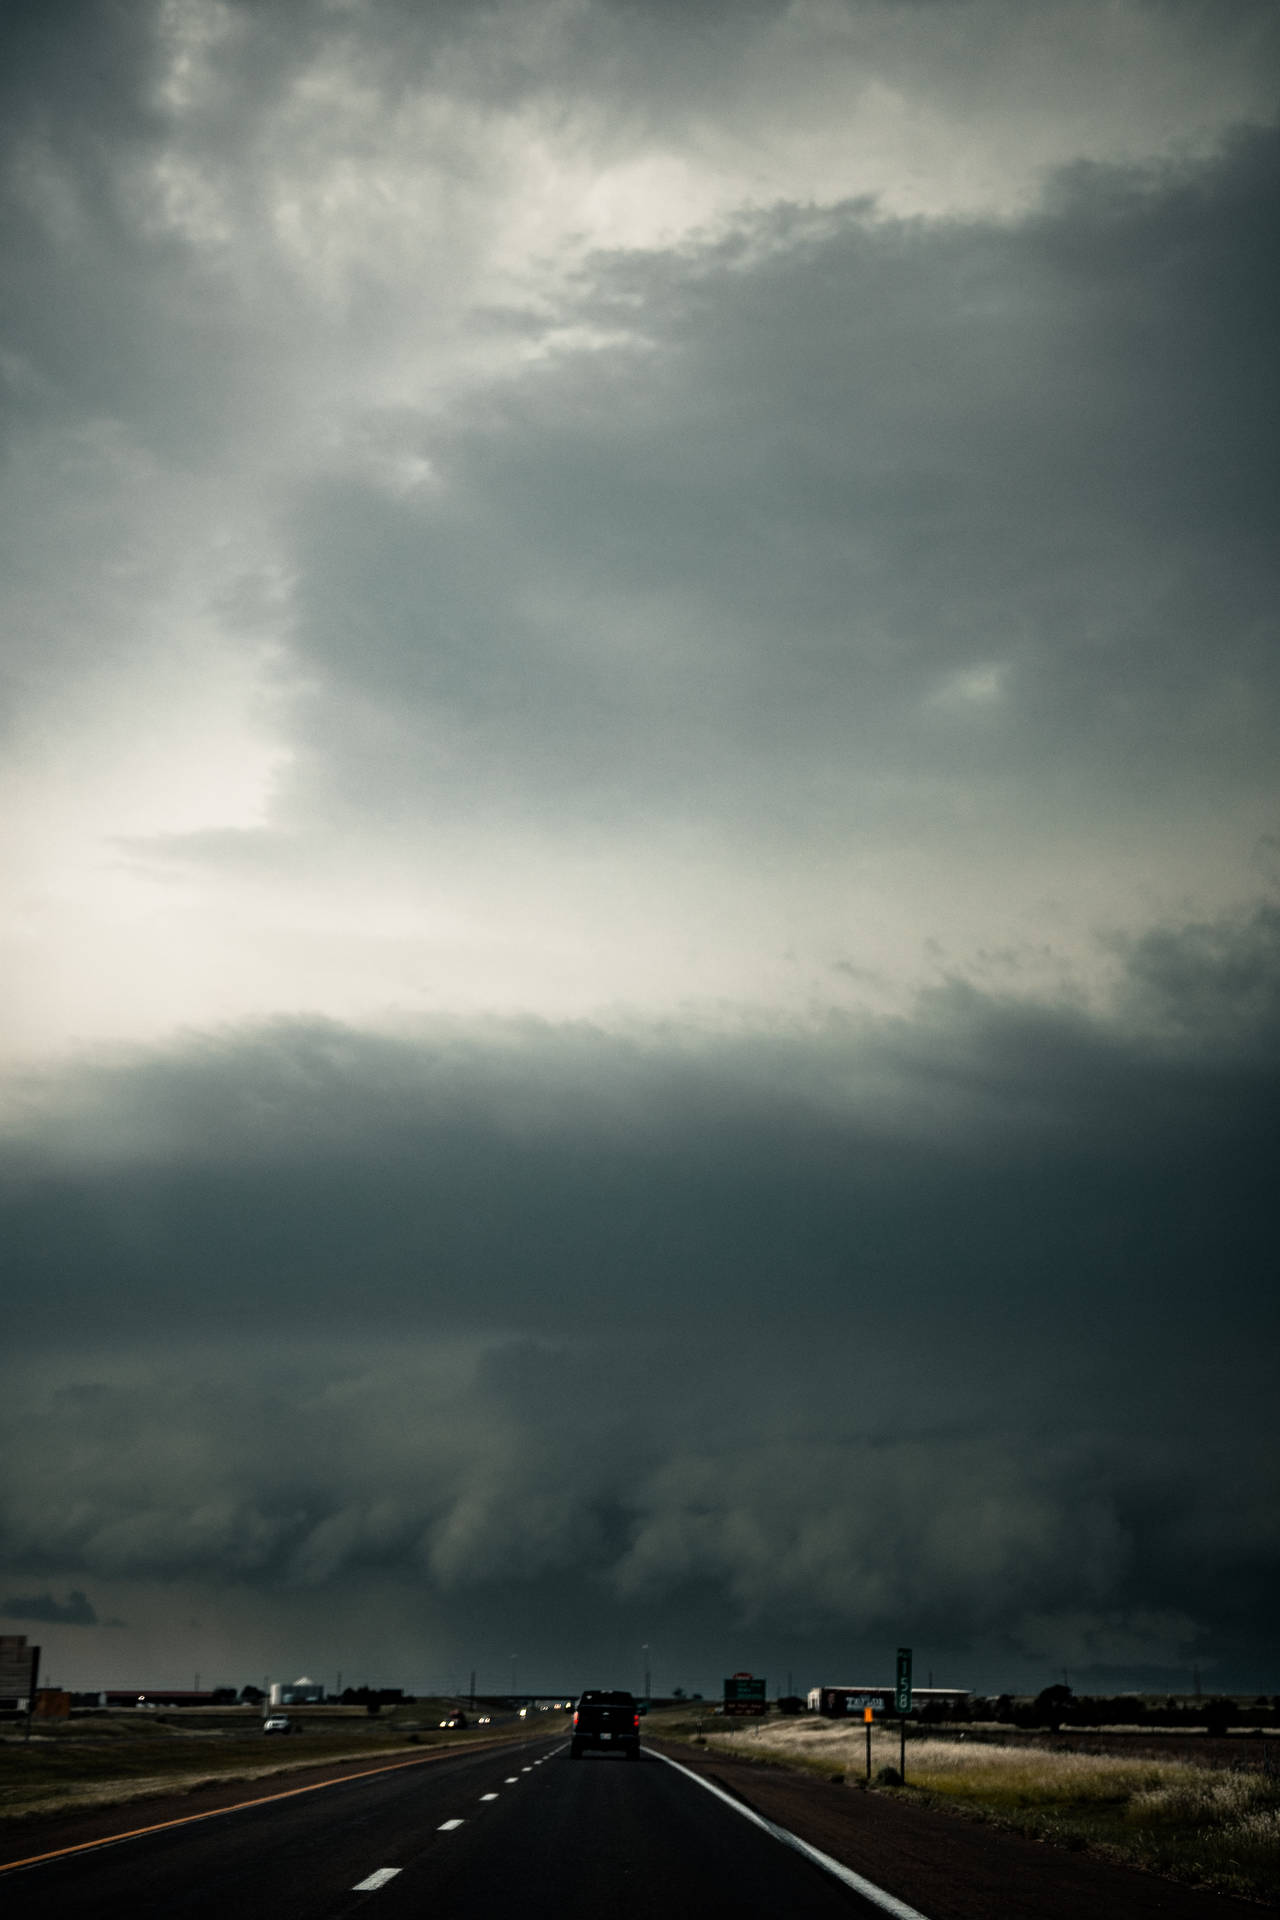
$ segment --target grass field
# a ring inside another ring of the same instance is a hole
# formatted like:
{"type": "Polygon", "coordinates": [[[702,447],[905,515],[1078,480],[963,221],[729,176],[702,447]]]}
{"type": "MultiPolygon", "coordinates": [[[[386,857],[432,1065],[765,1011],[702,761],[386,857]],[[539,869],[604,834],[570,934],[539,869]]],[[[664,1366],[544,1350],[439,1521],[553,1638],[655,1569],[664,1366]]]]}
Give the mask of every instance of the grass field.
{"type": "Polygon", "coordinates": [[[301,1735],[264,1736],[257,1713],[205,1711],[168,1714],[103,1713],[36,1728],[29,1743],[12,1733],[0,1741],[0,1820],[63,1812],[181,1792],[212,1782],[260,1780],[324,1762],[368,1758],[371,1764],[424,1747],[526,1734],[524,1723],[458,1732],[440,1731],[441,1703],[422,1702],[372,1718],[359,1709],[289,1712],[305,1730],[301,1735]]]}
{"type": "MultiPolygon", "coordinates": [[[[1261,1769],[1248,1772],[1198,1766],[1186,1759],[1122,1758],[949,1739],[908,1738],[906,1786],[887,1786],[875,1777],[899,1764],[897,1729],[872,1732],[873,1788],[952,1808],[1067,1847],[1095,1851],[1186,1882],[1253,1898],[1275,1900],[1280,1883],[1280,1778],[1261,1769]]],[[[807,1719],[762,1722],[731,1733],[706,1722],[705,1746],[749,1759],[772,1760],[860,1784],[865,1774],[865,1729],[807,1719]]],[[[685,1738],[698,1736],[687,1714],[669,1730],[685,1738]]]]}

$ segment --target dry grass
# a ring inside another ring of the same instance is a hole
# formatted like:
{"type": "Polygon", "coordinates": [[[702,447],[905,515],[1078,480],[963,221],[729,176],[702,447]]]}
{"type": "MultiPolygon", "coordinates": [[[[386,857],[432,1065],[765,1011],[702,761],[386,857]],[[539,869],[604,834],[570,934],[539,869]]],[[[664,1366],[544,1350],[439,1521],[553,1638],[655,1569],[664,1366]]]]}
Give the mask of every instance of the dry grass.
{"type": "Polygon", "coordinates": [[[145,1755],[113,1743],[108,1756],[64,1751],[58,1768],[46,1768],[28,1748],[20,1759],[11,1750],[0,1756],[0,1821],[81,1810],[187,1792],[206,1785],[240,1782],[251,1784],[320,1764],[366,1756],[371,1765],[417,1749],[393,1743],[353,1750],[351,1743],[318,1741],[302,1750],[292,1749],[286,1758],[274,1747],[269,1758],[241,1751],[214,1757],[203,1744],[196,1753],[186,1741],[170,1753],[145,1755]]]}
{"type": "MultiPolygon", "coordinates": [[[[1187,1882],[1254,1898],[1273,1899],[1280,1882],[1280,1783],[1272,1774],[1204,1768],[1185,1760],[1115,1757],[951,1739],[908,1738],[906,1793],[1075,1848],[1090,1848],[1187,1882]]],[[[865,1728],[807,1719],[759,1724],[750,1730],[708,1732],[707,1747],[749,1758],[767,1759],[860,1781],[865,1773],[865,1728]]],[[[872,1772],[899,1765],[898,1732],[872,1729],[872,1772]]]]}
{"type": "MultiPolygon", "coordinates": [[[[75,1811],[189,1791],[205,1785],[244,1782],[250,1785],[314,1766],[359,1759],[373,1766],[434,1747],[474,1742],[475,1732],[449,1733],[437,1729],[435,1708],[421,1718],[330,1714],[308,1720],[305,1735],[263,1738],[258,1717],[230,1714],[193,1725],[191,1716],[162,1717],[106,1714],[59,1723],[36,1732],[28,1744],[14,1735],[0,1741],[0,1821],[75,1811]]],[[[516,1728],[494,1730],[498,1737],[516,1737],[516,1728]]]]}

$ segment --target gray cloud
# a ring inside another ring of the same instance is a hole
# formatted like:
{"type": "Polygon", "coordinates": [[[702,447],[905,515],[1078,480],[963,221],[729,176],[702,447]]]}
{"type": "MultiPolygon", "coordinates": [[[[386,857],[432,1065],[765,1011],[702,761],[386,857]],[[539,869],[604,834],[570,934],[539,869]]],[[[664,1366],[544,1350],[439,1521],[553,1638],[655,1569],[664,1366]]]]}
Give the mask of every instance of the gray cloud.
{"type": "Polygon", "coordinates": [[[582,317],[637,336],[633,345],[555,360],[445,422],[396,419],[386,431],[440,467],[443,489],[400,499],[345,481],[299,504],[300,647],[328,684],[311,725],[323,749],[309,806],[332,807],[336,773],[354,807],[495,825],[514,810],[573,834],[616,818],[765,823],[787,834],[965,845],[979,829],[996,857],[1028,834],[1147,832],[1150,810],[1236,809],[1246,838],[1268,785],[1276,687],[1267,635],[1275,567],[1264,501],[1274,497],[1271,216],[1275,137],[1256,133],[1204,168],[1075,169],[1043,210],[1018,223],[886,224],[868,208],[768,213],[705,250],[596,261],[582,317]]]}
{"type": "Polygon", "coordinates": [[[58,1602],[51,1593],[10,1597],[0,1604],[0,1613],[8,1618],[62,1625],[83,1626],[95,1626],[99,1623],[96,1611],[82,1591],[72,1589],[65,1604],[58,1602]]]}
{"type": "Polygon", "coordinates": [[[550,1328],[676,1307],[696,1270],[698,1301],[714,1314],[742,1295],[767,1308],[785,1271],[790,1306],[817,1311],[893,1284],[905,1297],[942,1303],[961,1295],[991,1302],[1038,1270],[1083,1299],[1105,1297],[1135,1254],[1168,1299],[1197,1292],[1207,1261],[1244,1297],[1260,1286],[1268,1254],[1261,1198],[1274,1105],[1276,915],[1268,908],[1244,923],[1150,935],[1136,945],[1113,1018],[1001,998],[958,984],[925,995],[912,1021],[830,1019],[813,1030],[611,1033],[583,1024],[432,1022],[405,1039],[298,1022],[32,1084],[30,1112],[13,1147],[7,1202],[14,1270],[31,1278],[20,1312],[38,1327],[68,1313],[141,1326],[175,1305],[187,1321],[215,1324],[249,1303],[278,1322],[301,1313],[442,1313],[465,1322],[516,1312],[550,1328]],[[1249,981],[1256,1017],[1248,1021],[1240,981],[1249,981]]]}
{"type": "Polygon", "coordinates": [[[7,1500],[7,1558],[46,1577],[247,1583],[274,1605],[282,1595],[371,1577],[422,1585],[447,1616],[508,1594],[584,1583],[606,1606],[694,1620],[718,1606],[751,1633],[823,1646],[838,1629],[871,1646],[909,1611],[922,1635],[987,1671],[1067,1646],[1072,1663],[1174,1668],[1194,1654],[1244,1660],[1275,1569],[1274,1490],[1257,1436],[1267,1420],[1273,1313],[1267,1216],[1276,1060],[1274,912],[1240,925],[1168,930],[1139,944],[1110,1018],[941,991],[911,1021],[737,1039],[494,1026],[395,1038],[287,1026],[48,1083],[13,1156],[8,1223],[37,1350],[60,1351],[5,1394],[14,1441],[37,1466],[7,1500]]]}
{"type": "MultiPolygon", "coordinates": [[[[344,1363],[284,1350],[272,1364],[200,1350],[152,1362],[144,1385],[96,1386],[97,1414],[128,1425],[129,1452],[80,1476],[78,1503],[56,1493],[67,1461],[57,1424],[66,1402],[18,1397],[49,1479],[10,1503],[4,1534],[11,1563],[90,1572],[95,1580],[249,1586],[266,1611],[317,1588],[340,1599],[371,1576],[400,1585],[456,1626],[473,1612],[593,1598],[601,1621],[584,1632],[588,1650],[618,1608],[673,1623],[718,1612],[723,1630],[801,1644],[875,1644],[909,1616],[919,1636],[990,1672],[1000,1657],[1035,1661],[1064,1634],[1074,1661],[1087,1638],[1131,1638],[1129,1657],[1174,1666],[1198,1651],[1247,1647],[1249,1620],[1231,1622],[1242,1590],[1261,1602],[1275,1563],[1266,1482],[1231,1465],[1235,1446],[1141,1441],[1123,1427],[1083,1432],[1058,1403],[1035,1434],[982,1417],[922,1428],[918,1348],[906,1355],[897,1432],[856,1432],[869,1378],[891,1364],[892,1346],[875,1348],[850,1330],[844,1345],[750,1356],[718,1354],[741,1371],[735,1405],[716,1382],[717,1350],[697,1345],[685,1379],[663,1345],[493,1346],[478,1357],[452,1352],[450,1381],[429,1345],[351,1354],[344,1363]],[[1199,1523],[1224,1472],[1234,1477],[1232,1512],[1214,1527],[1212,1575],[1203,1574],[1199,1523]],[[618,1407],[617,1381],[638,1365],[645,1375],[644,1411],[618,1407]],[[551,1408],[567,1392],[575,1404],[571,1434],[551,1408]],[[590,1382],[613,1378],[613,1408],[590,1382]],[[719,1396],[719,1417],[707,1421],[706,1395],[719,1396]]],[[[1004,1405],[1009,1376],[994,1366],[989,1384],[1004,1405]]],[[[98,1422],[78,1414],[79,1451],[98,1422]]]]}

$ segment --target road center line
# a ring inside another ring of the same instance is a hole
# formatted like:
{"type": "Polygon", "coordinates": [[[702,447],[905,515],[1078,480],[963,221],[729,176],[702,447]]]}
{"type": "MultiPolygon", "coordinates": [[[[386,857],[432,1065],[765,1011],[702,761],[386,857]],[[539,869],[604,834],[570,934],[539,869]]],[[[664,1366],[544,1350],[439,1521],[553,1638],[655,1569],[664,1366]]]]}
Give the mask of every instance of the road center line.
{"type": "Polygon", "coordinates": [[[736,1813],[784,1844],[795,1850],[897,1920],[926,1920],[921,1913],[781,1826],[777,1825],[735,1799],[715,1783],[662,1753],[655,1753],[657,1757],[718,1798],[736,1813]]]}
{"type": "Polygon", "coordinates": [[[402,1869],[391,1867],[378,1869],[351,1889],[355,1891],[366,1891],[379,1889],[400,1873],[402,1869]]]}

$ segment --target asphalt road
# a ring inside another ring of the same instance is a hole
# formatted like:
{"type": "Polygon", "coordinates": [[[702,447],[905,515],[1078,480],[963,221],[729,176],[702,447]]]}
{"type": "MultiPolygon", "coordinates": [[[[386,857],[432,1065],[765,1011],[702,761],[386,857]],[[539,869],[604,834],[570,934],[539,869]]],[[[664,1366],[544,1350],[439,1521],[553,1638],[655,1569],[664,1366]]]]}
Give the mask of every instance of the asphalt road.
{"type": "Polygon", "coordinates": [[[403,1920],[410,1915],[492,1916],[509,1910],[527,1920],[609,1916],[740,1914],[807,1920],[885,1913],[651,1752],[635,1763],[600,1753],[573,1763],[561,1736],[413,1765],[122,1839],[0,1873],[0,1905],[7,1920],[154,1916],[218,1916],[218,1920],[327,1920],[368,1911],[375,1920],[403,1920]]]}
{"type": "Polygon", "coordinates": [[[336,1920],[336,1916],[492,1916],[511,1911],[522,1920],[647,1916],[692,1920],[732,1912],[739,1920],[889,1916],[903,1920],[1125,1920],[1249,1920],[1264,1908],[1052,1847],[937,1811],[736,1757],[660,1742],[633,1764],[619,1754],[570,1759],[563,1733],[392,1760],[323,1768],[7,1827],[0,1835],[0,1911],[6,1920],[105,1920],[109,1916],[218,1916],[218,1920],[336,1920]]]}

